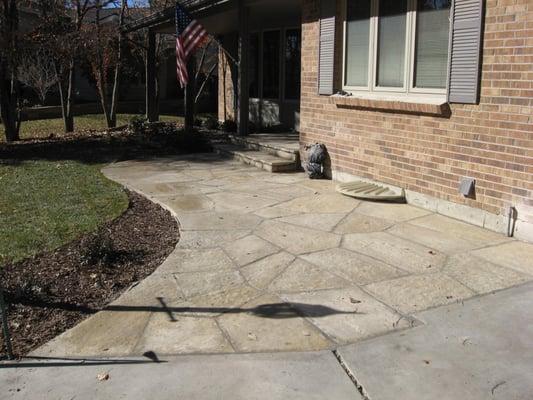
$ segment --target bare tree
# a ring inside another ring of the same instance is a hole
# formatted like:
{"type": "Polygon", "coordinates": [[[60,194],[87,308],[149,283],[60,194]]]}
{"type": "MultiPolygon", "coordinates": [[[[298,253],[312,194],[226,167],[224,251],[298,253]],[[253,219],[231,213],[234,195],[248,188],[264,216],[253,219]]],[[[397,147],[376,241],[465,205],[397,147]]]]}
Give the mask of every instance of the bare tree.
{"type": "Polygon", "coordinates": [[[23,53],[18,69],[18,80],[23,84],[33,90],[38,97],[41,104],[44,104],[47,96],[53,87],[57,85],[59,79],[56,70],[54,60],[50,53],[46,48],[41,48],[28,50],[23,53]]]}
{"type": "Polygon", "coordinates": [[[19,26],[19,18],[17,4],[17,0],[0,0],[0,115],[5,128],[6,141],[10,142],[19,140],[20,116],[20,110],[18,80],[17,75],[18,69],[19,55],[17,51],[20,37],[19,26]]]}

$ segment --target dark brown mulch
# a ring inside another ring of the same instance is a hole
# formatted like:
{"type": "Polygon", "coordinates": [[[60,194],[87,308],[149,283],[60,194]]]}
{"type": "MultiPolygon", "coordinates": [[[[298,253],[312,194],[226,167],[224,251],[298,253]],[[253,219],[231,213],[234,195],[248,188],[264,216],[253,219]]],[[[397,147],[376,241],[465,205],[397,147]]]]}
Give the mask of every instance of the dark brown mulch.
{"type": "MultiPolygon", "coordinates": [[[[130,206],[123,215],[101,227],[97,232],[85,236],[52,252],[44,253],[17,263],[5,266],[0,272],[0,278],[5,292],[13,349],[17,356],[22,356],[78,323],[83,319],[96,312],[115,299],[130,286],[151,274],[173,250],[179,238],[178,224],[168,211],[137,194],[129,192],[130,206]]],[[[0,332],[0,357],[5,354],[3,337],[0,332]]]]}

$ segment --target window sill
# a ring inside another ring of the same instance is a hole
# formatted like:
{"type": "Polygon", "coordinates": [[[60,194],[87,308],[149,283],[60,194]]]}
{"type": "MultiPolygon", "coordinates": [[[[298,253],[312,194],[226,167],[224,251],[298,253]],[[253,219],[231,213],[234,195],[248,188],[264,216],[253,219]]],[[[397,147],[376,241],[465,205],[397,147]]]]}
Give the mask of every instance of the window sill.
{"type": "Polygon", "coordinates": [[[339,108],[367,109],[374,110],[394,111],[403,113],[422,114],[441,116],[448,116],[450,112],[449,104],[446,101],[439,98],[415,97],[404,98],[396,97],[372,97],[371,95],[363,97],[355,96],[334,95],[330,97],[330,103],[334,104],[339,108]]]}

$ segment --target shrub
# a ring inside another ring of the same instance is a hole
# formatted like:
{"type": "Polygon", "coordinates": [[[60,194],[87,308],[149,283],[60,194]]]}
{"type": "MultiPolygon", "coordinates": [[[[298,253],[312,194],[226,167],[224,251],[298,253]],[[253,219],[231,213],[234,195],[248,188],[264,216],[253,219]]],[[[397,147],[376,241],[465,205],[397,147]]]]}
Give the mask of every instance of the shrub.
{"type": "Polygon", "coordinates": [[[237,130],[237,125],[235,121],[231,120],[225,120],[222,125],[222,130],[229,133],[238,131],[237,130]]]}
{"type": "Polygon", "coordinates": [[[208,116],[204,121],[204,128],[205,128],[209,130],[217,130],[219,127],[219,123],[217,119],[213,116],[208,116]]]}
{"type": "Polygon", "coordinates": [[[144,115],[137,115],[133,117],[132,117],[129,123],[129,126],[133,133],[138,134],[142,134],[144,133],[146,128],[147,120],[144,115]]]}

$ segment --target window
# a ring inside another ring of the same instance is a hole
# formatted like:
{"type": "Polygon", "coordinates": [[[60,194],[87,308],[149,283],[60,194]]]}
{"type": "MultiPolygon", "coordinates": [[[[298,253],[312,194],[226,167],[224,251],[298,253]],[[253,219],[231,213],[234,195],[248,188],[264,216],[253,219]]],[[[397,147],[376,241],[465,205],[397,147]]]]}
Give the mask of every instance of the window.
{"type": "Polygon", "coordinates": [[[301,61],[301,33],[300,29],[287,29],[285,32],[285,80],[284,96],[286,100],[298,100],[300,97],[300,91],[301,83],[300,79],[301,61]]]}
{"type": "Polygon", "coordinates": [[[260,37],[258,33],[251,33],[250,38],[249,77],[249,98],[259,98],[259,55],[260,37]]]}
{"type": "Polygon", "coordinates": [[[441,97],[445,94],[448,64],[450,0],[346,0],[344,59],[344,89],[355,93],[396,94],[412,95],[425,94],[441,97]]]}
{"type": "Polygon", "coordinates": [[[280,31],[276,30],[277,31],[266,31],[263,35],[263,98],[272,99],[279,99],[280,71],[280,47],[281,41],[280,36],[280,31]]]}

